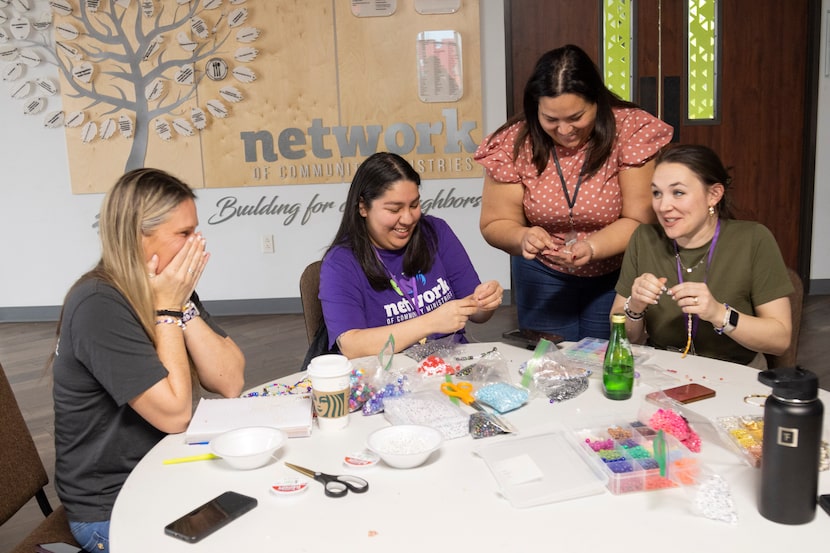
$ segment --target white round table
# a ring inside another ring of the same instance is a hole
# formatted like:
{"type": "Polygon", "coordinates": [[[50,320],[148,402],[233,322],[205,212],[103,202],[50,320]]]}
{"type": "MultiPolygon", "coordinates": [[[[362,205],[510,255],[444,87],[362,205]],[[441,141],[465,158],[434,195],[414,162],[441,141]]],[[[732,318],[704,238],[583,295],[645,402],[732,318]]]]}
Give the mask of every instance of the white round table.
{"type": "MultiPolygon", "coordinates": [[[[795,527],[773,523],[761,517],[756,508],[758,469],[752,468],[719,439],[710,422],[721,416],[763,415],[763,408],[745,403],[744,396],[769,393],[770,389],[758,382],[755,369],[714,360],[655,350],[646,362],[642,380],[647,381],[649,365],[670,371],[680,382],[697,381],[717,390],[717,396],[689,405],[692,423],[703,439],[702,461],[729,484],[738,516],[737,525],[710,520],[692,512],[688,493],[680,488],[613,495],[609,492],[521,509],[515,508],[499,492],[497,481],[476,450],[486,444],[516,438],[505,435],[475,440],[470,436],[449,440],[421,467],[408,470],[393,469],[381,464],[365,469],[347,469],[342,462],[345,455],[363,449],[369,432],[389,424],[382,415],[351,414],[347,430],[321,433],[316,427],[311,437],[290,439],[267,466],[249,471],[235,471],[220,460],[164,465],[162,460],[208,452],[208,446],[186,445],[182,434],[166,436],[135,468],[118,496],[111,521],[110,545],[113,553],[148,552],[255,551],[388,553],[392,552],[459,551],[506,552],[537,550],[582,551],[743,551],[755,553],[793,550],[824,550],[830,531],[830,518],[819,507],[813,522],[795,527]],[[163,526],[228,489],[257,498],[259,506],[195,545],[164,535],[163,526]],[[369,492],[336,499],[324,496],[322,485],[312,481],[305,493],[278,497],[269,488],[278,479],[299,476],[283,465],[285,461],[329,473],[355,472],[370,482],[369,492]]],[[[603,398],[600,378],[592,375],[589,389],[576,398],[553,405],[542,398],[504,416],[519,430],[518,437],[561,431],[597,418],[633,421],[653,387],[639,382],[631,400],[616,402],[603,398]]],[[[497,346],[518,381],[517,366],[530,358],[533,352],[498,342],[467,345],[469,353],[479,353],[497,346]]],[[[820,493],[830,493],[830,476],[820,473],[820,493]]],[[[304,376],[300,372],[280,381],[293,384],[304,376]]],[[[830,411],[830,394],[821,391],[822,400],[830,411]]],[[[830,428],[825,414],[824,439],[830,428]]]]}

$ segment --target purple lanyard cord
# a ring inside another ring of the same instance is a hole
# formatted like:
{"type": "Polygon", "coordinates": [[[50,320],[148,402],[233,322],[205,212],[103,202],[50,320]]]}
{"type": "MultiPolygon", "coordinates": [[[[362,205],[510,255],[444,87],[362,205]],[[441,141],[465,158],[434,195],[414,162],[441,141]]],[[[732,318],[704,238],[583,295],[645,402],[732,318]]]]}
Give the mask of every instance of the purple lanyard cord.
{"type": "MultiPolygon", "coordinates": [[[[713,237],[708,250],[706,265],[704,269],[704,276],[703,283],[706,284],[708,277],[708,269],[712,261],[716,244],[719,236],[721,225],[720,219],[718,219],[713,237]]],[[[675,239],[673,243],[676,256],[676,262],[678,279],[679,283],[683,283],[683,281],[678,245],[675,239]]],[[[695,314],[693,317],[692,337],[696,336],[699,321],[699,317],[695,314]]]]}
{"type": "Polygon", "coordinates": [[[416,276],[407,279],[395,277],[385,264],[375,248],[375,252],[378,260],[386,271],[390,278],[390,283],[396,292],[410,303],[419,316],[423,314],[421,307],[418,303],[418,293],[417,280],[416,276]]]}

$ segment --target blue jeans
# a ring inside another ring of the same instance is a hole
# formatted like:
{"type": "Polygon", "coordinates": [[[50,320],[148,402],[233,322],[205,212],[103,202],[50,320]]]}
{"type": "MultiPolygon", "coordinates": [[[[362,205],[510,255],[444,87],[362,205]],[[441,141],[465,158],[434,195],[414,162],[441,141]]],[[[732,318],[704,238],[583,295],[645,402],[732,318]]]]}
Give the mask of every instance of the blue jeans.
{"type": "Polygon", "coordinates": [[[109,546],[108,541],[110,521],[91,522],[69,522],[71,532],[84,551],[91,553],[109,553],[109,546]]]}
{"type": "Polygon", "coordinates": [[[619,276],[619,271],[597,277],[580,277],[552,270],[537,260],[527,260],[520,256],[513,256],[511,260],[512,284],[520,328],[561,335],[568,341],[577,341],[585,337],[608,339],[610,334],[609,313],[616,295],[614,288],[619,276]]]}

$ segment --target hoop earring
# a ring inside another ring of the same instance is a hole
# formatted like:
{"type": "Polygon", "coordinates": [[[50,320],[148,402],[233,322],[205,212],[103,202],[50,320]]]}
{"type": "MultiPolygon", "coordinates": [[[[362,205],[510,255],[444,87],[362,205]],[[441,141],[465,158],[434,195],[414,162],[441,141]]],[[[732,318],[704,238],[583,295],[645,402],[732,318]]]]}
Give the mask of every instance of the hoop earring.
{"type": "Polygon", "coordinates": [[[709,206],[708,210],[709,214],[710,217],[715,215],[715,210],[713,206],[709,206]]]}

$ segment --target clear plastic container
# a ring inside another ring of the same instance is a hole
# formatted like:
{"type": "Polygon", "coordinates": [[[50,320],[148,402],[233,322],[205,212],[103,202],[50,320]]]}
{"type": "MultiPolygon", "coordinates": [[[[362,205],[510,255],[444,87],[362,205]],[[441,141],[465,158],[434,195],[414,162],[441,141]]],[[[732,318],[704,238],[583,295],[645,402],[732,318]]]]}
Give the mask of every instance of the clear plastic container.
{"type": "Polygon", "coordinates": [[[723,440],[749,465],[756,468],[760,467],[762,455],[763,431],[764,425],[763,416],[755,416],[746,415],[742,416],[733,416],[716,418],[716,427],[723,440]]]}
{"type": "Polygon", "coordinates": [[[583,458],[597,469],[606,475],[608,489],[615,494],[671,488],[695,483],[700,466],[697,457],[670,435],[664,434],[666,449],[666,471],[662,476],[653,445],[658,432],[639,422],[621,424],[615,423],[575,429],[573,434],[583,458]]]}
{"type": "Polygon", "coordinates": [[[522,508],[605,493],[606,474],[596,467],[584,462],[576,445],[564,431],[519,438],[515,437],[488,443],[478,448],[475,452],[482,457],[499,485],[501,492],[514,507],[522,508]]]}

